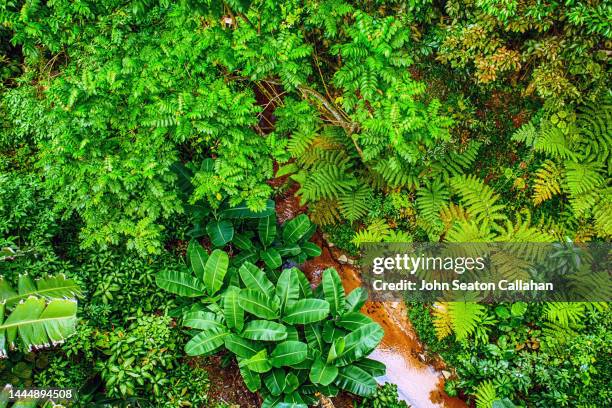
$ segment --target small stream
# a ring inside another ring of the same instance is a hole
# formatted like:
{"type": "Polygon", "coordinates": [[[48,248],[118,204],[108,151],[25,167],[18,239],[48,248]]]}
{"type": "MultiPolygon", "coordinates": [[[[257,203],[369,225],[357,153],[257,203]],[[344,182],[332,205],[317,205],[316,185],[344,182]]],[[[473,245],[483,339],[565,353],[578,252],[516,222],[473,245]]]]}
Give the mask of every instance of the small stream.
{"type": "MultiPolygon", "coordinates": [[[[400,397],[414,408],[467,408],[466,403],[457,398],[451,398],[444,391],[444,378],[441,368],[425,362],[424,349],[411,325],[403,302],[374,302],[368,301],[361,310],[384,328],[385,334],[381,344],[369,357],[387,364],[387,372],[385,376],[378,378],[380,383],[389,382],[397,384],[400,397]]],[[[361,285],[359,269],[347,263],[342,263],[338,260],[343,254],[339,249],[330,246],[318,232],[312,240],[322,248],[322,254],[318,257],[307,261],[302,268],[313,285],[319,285],[324,270],[331,267],[336,269],[341,276],[344,288],[347,293],[361,285]]],[[[281,223],[305,211],[290,191],[285,197],[277,201],[277,215],[281,223]]]]}

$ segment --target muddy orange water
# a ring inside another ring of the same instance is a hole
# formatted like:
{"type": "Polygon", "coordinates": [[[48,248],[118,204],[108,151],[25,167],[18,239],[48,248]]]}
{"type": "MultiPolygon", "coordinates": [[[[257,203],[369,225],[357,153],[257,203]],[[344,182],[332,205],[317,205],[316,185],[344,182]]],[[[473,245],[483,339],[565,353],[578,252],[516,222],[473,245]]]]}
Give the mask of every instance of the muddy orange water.
{"type": "MultiPolygon", "coordinates": [[[[383,327],[385,334],[379,346],[369,357],[387,364],[387,374],[378,380],[382,382],[389,382],[397,384],[400,397],[407,402],[414,408],[437,408],[441,407],[452,408],[461,407],[465,408],[466,404],[461,399],[449,397],[444,391],[444,378],[439,368],[444,363],[430,364],[423,362],[424,350],[415,333],[408,318],[404,302],[376,302],[368,301],[361,310],[383,327]]],[[[338,249],[329,247],[319,233],[313,240],[322,247],[322,255],[306,262],[303,269],[313,285],[318,285],[324,270],[331,267],[335,268],[341,276],[344,288],[347,293],[361,285],[360,273],[357,268],[347,264],[340,263],[338,259],[342,254],[338,249]]]]}

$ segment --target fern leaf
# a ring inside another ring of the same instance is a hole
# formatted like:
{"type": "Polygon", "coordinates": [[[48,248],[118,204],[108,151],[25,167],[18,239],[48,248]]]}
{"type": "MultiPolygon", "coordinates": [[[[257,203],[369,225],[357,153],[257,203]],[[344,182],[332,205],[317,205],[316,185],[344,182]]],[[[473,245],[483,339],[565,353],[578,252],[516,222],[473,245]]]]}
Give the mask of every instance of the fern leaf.
{"type": "Polygon", "coordinates": [[[363,185],[353,190],[339,196],[338,200],[342,215],[349,221],[352,222],[360,218],[368,212],[369,205],[368,201],[371,196],[371,189],[367,186],[363,185]]]}
{"type": "Polygon", "coordinates": [[[486,380],[480,383],[476,388],[475,392],[476,404],[476,408],[493,408],[493,402],[497,400],[497,396],[495,388],[491,381],[486,380]]]}
{"type": "Polygon", "coordinates": [[[557,324],[567,329],[572,324],[580,322],[584,318],[585,308],[585,304],[578,302],[550,302],[546,304],[544,314],[549,321],[557,324]]]}
{"type": "Polygon", "coordinates": [[[482,321],[486,315],[486,311],[485,307],[475,302],[450,302],[448,308],[454,334],[459,341],[465,339],[476,330],[476,328],[482,321]]]}
{"type": "Polygon", "coordinates": [[[485,222],[493,222],[499,220],[505,220],[507,216],[503,213],[505,206],[499,203],[500,197],[491,187],[486,185],[474,175],[455,176],[451,180],[451,187],[462,196],[462,201],[465,205],[472,216],[476,221],[485,222]]]}
{"type": "Polygon", "coordinates": [[[534,205],[538,205],[545,201],[550,199],[555,195],[560,194],[561,190],[559,181],[562,176],[562,171],[555,163],[550,160],[546,160],[536,172],[536,179],[534,183],[534,192],[533,199],[534,205]]]}
{"type": "Polygon", "coordinates": [[[444,183],[438,179],[431,182],[427,182],[424,187],[418,190],[417,195],[416,204],[421,216],[432,229],[442,229],[442,223],[439,214],[441,209],[447,204],[450,195],[444,183]]]}
{"type": "Polygon", "coordinates": [[[447,337],[452,334],[452,324],[450,315],[449,310],[449,302],[436,302],[433,306],[433,322],[437,338],[441,340],[447,337]]]}
{"type": "Polygon", "coordinates": [[[316,224],[322,226],[334,224],[340,219],[340,215],[337,201],[332,199],[323,199],[315,202],[309,206],[310,219],[316,224]]]}

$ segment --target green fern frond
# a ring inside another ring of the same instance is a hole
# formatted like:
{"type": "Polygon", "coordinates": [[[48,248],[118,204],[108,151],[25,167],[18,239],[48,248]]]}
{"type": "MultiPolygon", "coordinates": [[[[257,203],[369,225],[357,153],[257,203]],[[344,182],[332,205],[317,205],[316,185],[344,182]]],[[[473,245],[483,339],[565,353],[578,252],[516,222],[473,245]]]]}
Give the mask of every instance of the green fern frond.
{"type": "Polygon", "coordinates": [[[594,225],[597,235],[602,238],[608,238],[612,237],[612,193],[611,189],[607,189],[602,195],[600,202],[593,208],[594,225]]]}
{"type": "Polygon", "coordinates": [[[577,119],[577,124],[581,138],[582,149],[585,157],[591,161],[596,161],[600,163],[608,163],[608,171],[610,171],[611,162],[612,136],[612,98],[606,97],[597,103],[585,105],[579,108],[577,119]]]}
{"type": "Polygon", "coordinates": [[[487,223],[479,223],[473,220],[467,221],[458,221],[454,223],[452,228],[447,233],[445,237],[445,241],[450,242],[490,242],[494,240],[496,236],[491,230],[487,223]]]}
{"type": "Polygon", "coordinates": [[[373,168],[376,174],[382,179],[383,183],[376,183],[382,186],[387,186],[395,188],[399,187],[416,188],[419,184],[419,177],[418,172],[415,168],[403,166],[397,159],[391,158],[377,163],[373,168]]]}
{"type": "Polygon", "coordinates": [[[368,212],[369,206],[369,202],[372,192],[370,188],[366,185],[361,185],[353,190],[342,194],[338,198],[338,200],[342,215],[349,221],[352,222],[362,217],[368,212]]]}
{"type": "Polygon", "coordinates": [[[599,188],[604,184],[605,180],[602,174],[605,171],[602,164],[596,162],[582,163],[571,161],[565,161],[565,184],[567,189],[571,195],[578,195],[599,188]]]}
{"type": "Polygon", "coordinates": [[[351,242],[358,247],[365,243],[374,243],[381,242],[388,236],[390,232],[390,227],[384,220],[376,220],[366,228],[356,232],[351,242]]]}
{"type": "Polygon", "coordinates": [[[571,150],[565,135],[561,129],[555,126],[548,124],[548,122],[544,122],[533,147],[535,151],[541,152],[547,154],[549,157],[565,159],[574,159],[576,156],[571,150]]]}
{"type": "Polygon", "coordinates": [[[486,315],[486,307],[475,302],[449,302],[449,313],[454,334],[459,341],[465,339],[475,331],[478,325],[482,322],[486,315]]]}
{"type": "Polygon", "coordinates": [[[475,392],[476,404],[476,408],[492,408],[494,402],[498,399],[495,388],[492,382],[487,380],[480,383],[476,388],[475,392]]]}
{"type": "Polygon", "coordinates": [[[317,166],[316,170],[312,171],[308,175],[303,181],[300,189],[296,192],[302,198],[302,202],[305,203],[325,198],[330,199],[334,199],[350,192],[358,183],[357,179],[352,175],[346,172],[345,169],[332,165],[326,165],[324,166],[317,166]]]}
{"type": "Polygon", "coordinates": [[[585,313],[585,304],[578,302],[548,302],[545,306],[544,314],[547,320],[553,323],[560,325],[561,327],[568,328],[573,324],[578,323],[583,320],[585,313]]]}
{"type": "Polygon", "coordinates": [[[486,185],[474,175],[464,175],[462,176],[456,176],[451,179],[451,186],[453,190],[461,195],[461,200],[467,208],[472,217],[477,221],[482,222],[494,222],[500,220],[506,220],[506,215],[502,212],[506,209],[504,204],[498,204],[500,197],[491,187],[486,185]]]}
{"type": "Polygon", "coordinates": [[[445,181],[451,177],[460,175],[465,173],[475,161],[482,143],[478,142],[470,142],[464,150],[460,151],[452,151],[448,152],[437,162],[432,165],[432,170],[433,174],[441,174],[445,181]]]}
{"type": "Polygon", "coordinates": [[[532,122],[528,122],[520,128],[513,134],[511,138],[512,140],[524,143],[526,146],[533,147],[535,143],[538,136],[538,132],[535,126],[532,122]]]}
{"type": "Polygon", "coordinates": [[[427,181],[424,187],[420,188],[417,192],[416,204],[421,216],[430,223],[434,224],[441,222],[439,214],[441,209],[447,204],[450,196],[450,194],[443,182],[439,180],[434,180],[432,181],[427,181]]]}

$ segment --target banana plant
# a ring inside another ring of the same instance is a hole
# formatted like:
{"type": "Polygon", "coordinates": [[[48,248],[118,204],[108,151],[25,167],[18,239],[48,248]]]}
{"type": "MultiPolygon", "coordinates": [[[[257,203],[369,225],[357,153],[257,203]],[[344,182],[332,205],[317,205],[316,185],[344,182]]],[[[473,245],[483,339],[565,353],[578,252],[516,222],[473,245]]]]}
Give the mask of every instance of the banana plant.
{"type": "Polygon", "coordinates": [[[7,348],[16,348],[18,339],[25,350],[31,350],[43,348],[58,344],[62,342],[75,331],[77,306],[77,297],[81,293],[76,283],[63,275],[51,276],[35,280],[26,274],[19,276],[16,291],[4,278],[0,276],[0,358],[7,356],[7,348]],[[5,320],[5,313],[9,313],[5,320]]]}
{"type": "Polygon", "coordinates": [[[361,287],[346,295],[337,272],[332,269],[325,269],[321,285],[314,291],[302,271],[295,268],[284,269],[273,283],[275,275],[267,273],[251,262],[245,260],[236,271],[231,269],[228,254],[217,249],[209,255],[199,244],[193,242],[188,250],[192,271],[181,274],[174,272],[160,272],[157,281],[160,287],[178,295],[199,298],[183,316],[183,326],[191,329],[192,337],[185,347],[185,352],[192,356],[206,356],[224,349],[229,351],[235,356],[242,376],[249,390],[262,393],[264,400],[263,407],[305,407],[316,402],[315,394],[334,396],[342,389],[361,396],[371,395],[376,389],[375,377],[385,374],[385,365],[367,358],[384,336],[382,327],[358,311],[368,298],[366,293],[361,287]]]}

